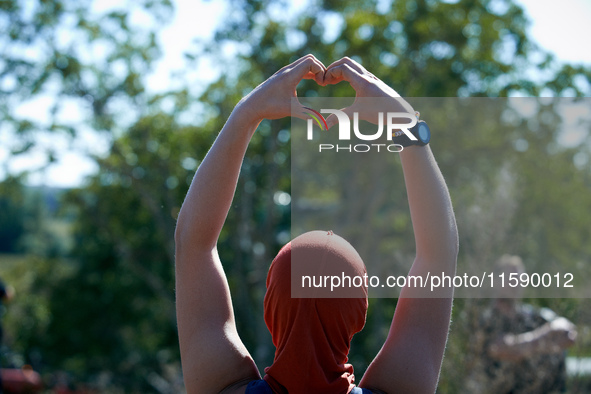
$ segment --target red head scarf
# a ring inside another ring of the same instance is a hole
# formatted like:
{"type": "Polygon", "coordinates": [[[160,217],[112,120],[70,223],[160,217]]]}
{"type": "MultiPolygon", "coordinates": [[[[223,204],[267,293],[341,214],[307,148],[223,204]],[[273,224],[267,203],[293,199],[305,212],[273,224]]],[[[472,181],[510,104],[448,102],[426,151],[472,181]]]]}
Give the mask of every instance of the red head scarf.
{"type": "Polygon", "coordinates": [[[270,331],[276,350],[273,364],[265,370],[266,374],[264,378],[276,393],[331,393],[342,394],[349,393],[354,386],[353,366],[347,363],[350,342],[354,334],[362,329],[365,323],[367,307],[367,287],[361,286],[347,289],[347,294],[330,291],[330,280],[327,287],[307,289],[313,297],[333,296],[350,298],[292,298],[291,287],[299,282],[302,278],[292,278],[292,266],[314,268],[308,274],[317,275],[316,284],[327,275],[350,276],[363,276],[366,272],[363,262],[353,247],[345,240],[331,232],[313,231],[300,236],[284,246],[271,264],[267,279],[267,291],[264,301],[264,315],[266,324],[270,331]]]}

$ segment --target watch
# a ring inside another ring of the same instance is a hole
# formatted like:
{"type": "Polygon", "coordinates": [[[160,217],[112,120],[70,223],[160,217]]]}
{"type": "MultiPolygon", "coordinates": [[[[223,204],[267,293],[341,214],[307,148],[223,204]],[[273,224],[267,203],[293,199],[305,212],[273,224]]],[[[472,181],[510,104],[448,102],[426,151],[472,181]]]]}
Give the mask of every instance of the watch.
{"type": "Polygon", "coordinates": [[[414,145],[423,146],[429,143],[431,136],[430,128],[425,121],[419,120],[416,125],[409,129],[413,136],[417,137],[417,140],[411,140],[405,133],[401,131],[397,131],[394,133],[392,141],[396,144],[406,147],[414,145]]]}

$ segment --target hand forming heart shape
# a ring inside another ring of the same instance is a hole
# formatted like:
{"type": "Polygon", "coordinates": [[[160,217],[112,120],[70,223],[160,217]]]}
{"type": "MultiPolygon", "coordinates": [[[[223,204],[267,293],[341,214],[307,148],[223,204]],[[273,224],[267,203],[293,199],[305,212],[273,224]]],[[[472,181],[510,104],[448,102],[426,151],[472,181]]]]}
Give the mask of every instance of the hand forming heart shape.
{"type": "MultiPolygon", "coordinates": [[[[342,81],[348,81],[356,92],[356,99],[352,105],[341,110],[348,114],[358,112],[361,119],[374,123],[377,112],[405,112],[414,114],[412,107],[393,89],[369,72],[357,62],[347,57],[334,62],[327,67],[314,56],[309,54],[282,68],[272,76],[253,90],[250,94],[243,98],[237,107],[249,115],[254,122],[258,122],[264,118],[271,119],[276,119],[293,115],[303,118],[307,118],[303,105],[301,113],[292,113],[291,100],[297,97],[296,87],[302,79],[313,79],[321,86],[336,84],[342,81]],[[381,98],[380,100],[372,101],[372,105],[362,104],[358,98],[369,97],[381,98]],[[379,102],[376,108],[375,102],[379,102]]],[[[327,118],[328,128],[337,123],[336,117],[332,115],[327,118]]]]}

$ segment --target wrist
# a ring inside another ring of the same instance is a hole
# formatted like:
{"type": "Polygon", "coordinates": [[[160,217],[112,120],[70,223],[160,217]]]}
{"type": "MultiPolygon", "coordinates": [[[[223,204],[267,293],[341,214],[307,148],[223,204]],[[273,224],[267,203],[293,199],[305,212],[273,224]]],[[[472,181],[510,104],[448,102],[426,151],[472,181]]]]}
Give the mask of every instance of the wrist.
{"type": "Polygon", "coordinates": [[[245,127],[249,129],[256,129],[260,123],[263,119],[252,108],[247,101],[243,98],[235,107],[230,116],[230,118],[245,127]]]}
{"type": "MultiPolygon", "coordinates": [[[[409,114],[412,118],[408,120],[414,121],[414,122],[392,133],[392,141],[404,147],[404,148],[417,145],[418,146],[425,146],[430,142],[431,136],[430,128],[424,120],[420,120],[420,114],[417,110],[413,116],[409,114]],[[412,119],[416,116],[416,120],[412,119]]],[[[396,126],[404,126],[404,123],[400,124],[396,124],[396,126]]]]}

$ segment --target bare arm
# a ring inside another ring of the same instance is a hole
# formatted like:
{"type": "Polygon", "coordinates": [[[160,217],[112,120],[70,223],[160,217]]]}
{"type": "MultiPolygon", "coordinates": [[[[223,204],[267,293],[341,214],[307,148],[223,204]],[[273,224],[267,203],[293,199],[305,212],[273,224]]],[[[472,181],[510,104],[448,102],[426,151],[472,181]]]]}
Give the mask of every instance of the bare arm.
{"type": "Polygon", "coordinates": [[[248,144],[262,118],[274,119],[291,115],[291,98],[295,96],[295,89],[301,78],[313,78],[322,83],[325,67],[312,56],[308,55],[281,69],[242,100],[233,111],[196,173],[180,211],[175,234],[176,252],[176,298],[177,318],[181,355],[185,385],[188,393],[218,393],[236,383],[260,378],[256,365],[240,339],[236,330],[229,288],[217,250],[216,244],[233,199],[241,166],[248,144]]]}
{"type": "Polygon", "coordinates": [[[180,213],[175,235],[176,249],[176,305],[182,365],[187,392],[219,392],[230,383],[252,376],[255,380],[259,374],[254,362],[238,336],[235,325],[229,289],[216,248],[217,240],[233,198],[241,164],[249,141],[258,123],[243,124],[246,117],[237,109],[232,114],[196,173],[180,213]]]}
{"type": "MultiPolygon", "coordinates": [[[[388,393],[433,393],[436,388],[450,322],[453,289],[446,289],[437,294],[437,298],[422,298],[425,294],[415,294],[411,289],[403,288],[386,342],[366,372],[360,383],[361,387],[372,388],[388,393]]],[[[446,185],[429,146],[421,147],[412,146],[401,151],[401,156],[416,244],[417,255],[409,274],[425,276],[427,272],[451,275],[455,274],[458,247],[458,235],[450,197],[446,185]]],[[[383,97],[384,107],[372,108],[372,112],[415,112],[396,92],[351,59],[345,58],[327,67],[326,83],[337,83],[343,80],[350,82],[359,97],[383,97]]],[[[357,102],[348,111],[365,111],[357,102]]],[[[372,115],[368,112],[364,118],[371,119],[372,115]]]]}
{"type": "MultiPolygon", "coordinates": [[[[450,323],[453,289],[440,289],[437,298],[426,298],[425,290],[403,288],[396,309],[390,330],[384,346],[374,361],[375,368],[370,367],[366,376],[378,388],[393,384],[396,389],[385,389],[389,392],[435,393],[450,323]]],[[[458,246],[457,230],[450,198],[447,188],[429,146],[407,148],[401,153],[401,157],[415,237],[417,254],[409,274],[426,277],[427,273],[453,276],[455,272],[458,246]]]]}
{"type": "Polygon", "coordinates": [[[533,356],[546,354],[559,353],[574,344],[577,334],[574,324],[566,319],[561,317],[543,325],[535,330],[519,334],[506,334],[494,342],[490,345],[488,351],[491,356],[497,360],[510,361],[519,361],[533,356]]]}

